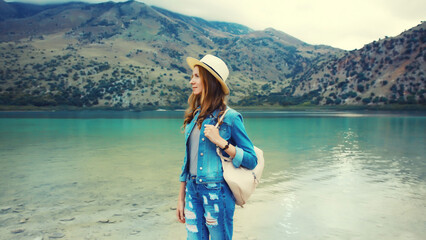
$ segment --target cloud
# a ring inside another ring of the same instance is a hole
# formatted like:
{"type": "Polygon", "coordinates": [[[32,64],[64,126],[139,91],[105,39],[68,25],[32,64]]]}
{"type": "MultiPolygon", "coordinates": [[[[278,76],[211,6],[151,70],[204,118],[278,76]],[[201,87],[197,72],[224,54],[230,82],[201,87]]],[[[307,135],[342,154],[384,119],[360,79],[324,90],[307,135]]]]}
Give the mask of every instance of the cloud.
{"type": "MultiPolygon", "coordinates": [[[[194,0],[143,0],[147,4],[157,6],[172,11],[191,16],[201,17],[207,20],[213,20],[240,23],[256,30],[262,30],[269,27],[282,31],[310,44],[323,44],[348,50],[360,48],[365,44],[386,36],[395,36],[405,30],[415,26],[424,20],[424,9],[426,9],[426,1],[422,0],[323,0],[233,0],[198,1],[194,0]]],[[[59,1],[49,0],[26,0],[27,2],[50,3],[59,1]]],[[[86,0],[93,3],[104,2],[101,0],[86,0]]]]}
{"type": "Polygon", "coordinates": [[[395,36],[405,30],[415,26],[425,19],[423,10],[426,9],[426,0],[360,0],[356,1],[342,0],[324,0],[320,1],[314,0],[251,0],[239,1],[219,0],[202,2],[193,0],[170,1],[164,0],[146,0],[145,3],[157,6],[188,15],[202,17],[208,20],[217,20],[235,22],[248,26],[256,30],[262,30],[269,27],[285,32],[310,44],[324,44],[349,50],[360,48],[365,44],[386,36],[395,36]]]}

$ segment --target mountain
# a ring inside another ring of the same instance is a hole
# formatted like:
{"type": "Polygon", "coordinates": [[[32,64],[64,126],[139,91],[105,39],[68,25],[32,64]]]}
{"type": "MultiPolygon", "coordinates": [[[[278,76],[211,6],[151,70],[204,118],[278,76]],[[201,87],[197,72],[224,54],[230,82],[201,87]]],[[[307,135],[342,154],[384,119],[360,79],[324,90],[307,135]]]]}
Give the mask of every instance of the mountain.
{"type": "Polygon", "coordinates": [[[0,21],[10,18],[16,15],[16,10],[11,6],[2,0],[0,0],[0,21]]]}
{"type": "MultiPolygon", "coordinates": [[[[36,6],[25,4],[26,13],[22,15],[17,3],[8,3],[0,0],[1,9],[7,9],[11,14],[0,21],[0,105],[15,105],[96,107],[122,109],[184,108],[190,90],[188,84],[190,71],[185,62],[186,56],[201,57],[208,53],[221,57],[228,63],[231,73],[228,83],[231,90],[229,101],[231,105],[285,105],[305,103],[318,104],[375,104],[392,103],[391,96],[385,95],[388,101],[366,103],[367,95],[382,96],[389,85],[367,89],[364,79],[364,92],[354,97],[343,98],[349,91],[356,80],[353,75],[343,78],[348,63],[359,64],[356,55],[361,53],[376,57],[379,64],[382,58],[391,57],[396,66],[395,56],[380,47],[387,44],[382,40],[355,51],[349,52],[323,45],[310,45],[287,34],[270,28],[262,31],[255,31],[241,24],[209,21],[176,13],[134,1],[118,3],[109,2],[97,4],[90,4],[78,2],[64,4],[36,6]],[[340,85],[343,80],[348,82],[344,91],[335,91],[329,86],[340,85]],[[380,58],[375,52],[381,49],[380,58]]],[[[424,37],[418,37],[411,40],[411,50],[407,66],[416,61],[423,70],[425,61],[413,56],[424,48],[424,37]]],[[[424,89],[424,81],[410,67],[399,70],[408,76],[397,81],[407,83],[420,84],[418,88],[424,89]]],[[[404,94],[404,102],[424,103],[421,92],[417,91],[413,101],[404,94]]],[[[407,32],[424,36],[424,24],[407,32]]],[[[392,69],[383,59],[383,75],[392,69]]],[[[379,74],[371,75],[359,69],[372,80],[379,74]]],[[[392,45],[399,46],[398,40],[392,45]]]]}
{"type": "Polygon", "coordinates": [[[51,8],[55,8],[59,6],[58,4],[39,5],[35,4],[22,3],[18,2],[14,2],[8,3],[3,0],[0,0],[0,21],[17,18],[25,18],[36,14],[43,11],[51,8]]]}
{"type": "Polygon", "coordinates": [[[313,101],[320,104],[347,104],[351,105],[364,104],[386,104],[391,103],[414,104],[416,103],[425,104],[426,66],[426,54],[425,50],[426,44],[426,21],[394,38],[387,38],[367,44],[361,49],[349,52],[342,57],[338,59],[330,61],[321,68],[316,69],[297,84],[292,96],[301,96],[315,93],[317,96],[313,101]]]}

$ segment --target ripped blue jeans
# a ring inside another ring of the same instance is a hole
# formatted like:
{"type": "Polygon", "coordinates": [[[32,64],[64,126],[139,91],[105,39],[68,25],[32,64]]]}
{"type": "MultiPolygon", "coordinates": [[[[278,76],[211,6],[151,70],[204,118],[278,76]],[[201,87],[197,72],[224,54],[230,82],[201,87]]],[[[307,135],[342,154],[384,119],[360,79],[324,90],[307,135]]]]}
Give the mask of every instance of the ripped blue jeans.
{"type": "Polygon", "coordinates": [[[235,207],[235,200],[226,182],[203,184],[196,184],[195,179],[190,178],[187,182],[186,186],[185,207],[185,212],[186,226],[188,235],[187,240],[208,240],[210,235],[212,240],[231,240],[233,232],[233,218],[235,207]]]}

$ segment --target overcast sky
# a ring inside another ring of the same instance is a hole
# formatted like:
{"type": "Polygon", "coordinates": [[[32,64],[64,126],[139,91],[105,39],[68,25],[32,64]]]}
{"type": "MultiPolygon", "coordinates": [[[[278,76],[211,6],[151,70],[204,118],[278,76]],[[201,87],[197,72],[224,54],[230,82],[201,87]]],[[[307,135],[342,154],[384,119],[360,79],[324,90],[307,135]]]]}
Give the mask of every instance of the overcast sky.
{"type": "MultiPolygon", "coordinates": [[[[386,36],[392,37],[419,24],[426,19],[426,0],[420,0],[213,0],[138,0],[149,5],[153,5],[186,15],[200,17],[204,19],[239,23],[247,26],[255,30],[261,30],[271,27],[284,32],[310,44],[323,44],[348,50],[359,49],[365,44],[386,36]]],[[[65,0],[18,0],[19,2],[42,3],[49,3],[70,2],[65,0]]],[[[83,0],[87,2],[98,3],[105,0],[83,0]]],[[[124,2],[121,0],[113,0],[117,2],[124,2]]],[[[5,0],[9,3],[13,0],[5,0]]]]}

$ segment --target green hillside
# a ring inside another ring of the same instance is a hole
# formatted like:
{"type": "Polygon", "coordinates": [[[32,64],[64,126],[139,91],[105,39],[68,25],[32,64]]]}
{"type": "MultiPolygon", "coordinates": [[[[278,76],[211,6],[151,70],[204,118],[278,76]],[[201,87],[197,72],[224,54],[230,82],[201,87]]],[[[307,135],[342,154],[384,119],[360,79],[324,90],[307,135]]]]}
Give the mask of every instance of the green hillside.
{"type": "Polygon", "coordinates": [[[29,106],[130,109],[184,108],[190,91],[188,82],[190,73],[185,61],[186,56],[201,57],[208,53],[221,57],[228,63],[231,73],[228,82],[231,92],[229,103],[234,106],[281,106],[302,104],[323,105],[366,105],[399,103],[424,104],[425,35],[424,23],[395,38],[390,38],[366,45],[363,49],[349,52],[327,46],[310,45],[282,32],[272,29],[257,31],[235,23],[211,22],[198,18],[186,16],[133,1],[118,3],[111,2],[98,4],[72,3],[43,7],[27,4],[7,3],[0,0],[0,5],[8,8],[10,13],[16,13],[23,8],[27,9],[26,14],[10,14],[0,19],[0,106],[29,106]],[[369,68],[362,68],[364,60],[370,62],[369,68]],[[380,80],[382,76],[392,76],[392,80],[380,80]],[[390,40],[393,48],[387,51],[390,40]],[[358,88],[361,83],[365,89],[358,88]],[[368,60],[361,56],[369,56],[368,60]]]}

